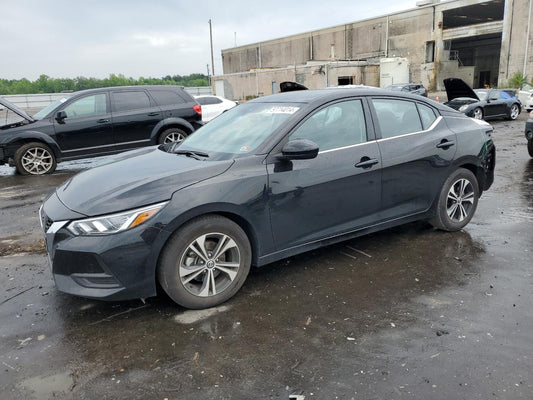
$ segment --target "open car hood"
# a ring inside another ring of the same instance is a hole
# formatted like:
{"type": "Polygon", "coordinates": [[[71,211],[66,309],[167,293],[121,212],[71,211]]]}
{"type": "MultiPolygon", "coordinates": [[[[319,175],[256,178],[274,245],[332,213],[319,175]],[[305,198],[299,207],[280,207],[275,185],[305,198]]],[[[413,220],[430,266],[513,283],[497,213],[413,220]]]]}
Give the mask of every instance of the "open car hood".
{"type": "Polygon", "coordinates": [[[285,81],[280,83],[280,92],[286,92],[304,90],[308,90],[308,88],[298,83],[289,81],[285,81]]]}
{"type": "Polygon", "coordinates": [[[1,105],[12,111],[21,117],[29,121],[30,122],[34,122],[35,120],[30,116],[24,112],[24,111],[13,104],[1,97],[0,98],[0,105],[1,105]]]}
{"type": "Polygon", "coordinates": [[[480,100],[476,94],[469,85],[462,80],[458,78],[448,78],[444,80],[444,84],[446,89],[448,101],[449,102],[457,98],[470,98],[475,99],[478,101],[480,100]]]}

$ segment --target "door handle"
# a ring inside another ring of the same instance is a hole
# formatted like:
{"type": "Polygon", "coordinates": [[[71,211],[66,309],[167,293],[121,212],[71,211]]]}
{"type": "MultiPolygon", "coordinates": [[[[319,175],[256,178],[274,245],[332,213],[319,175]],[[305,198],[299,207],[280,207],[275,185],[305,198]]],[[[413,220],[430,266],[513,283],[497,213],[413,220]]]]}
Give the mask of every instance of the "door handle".
{"type": "Polygon", "coordinates": [[[445,139],[443,139],[440,143],[436,145],[437,148],[441,148],[445,150],[449,148],[450,147],[455,145],[455,142],[453,141],[449,141],[445,139]]]}
{"type": "Polygon", "coordinates": [[[100,119],[96,121],[98,122],[96,123],[106,123],[111,121],[108,119],[100,119]]]}
{"type": "Polygon", "coordinates": [[[149,116],[156,116],[160,114],[157,112],[152,112],[147,115],[149,116]]]}
{"type": "Polygon", "coordinates": [[[370,168],[374,165],[380,162],[376,159],[369,159],[371,158],[364,156],[366,157],[362,157],[359,163],[355,164],[356,169],[357,168],[361,168],[366,169],[370,168]]]}

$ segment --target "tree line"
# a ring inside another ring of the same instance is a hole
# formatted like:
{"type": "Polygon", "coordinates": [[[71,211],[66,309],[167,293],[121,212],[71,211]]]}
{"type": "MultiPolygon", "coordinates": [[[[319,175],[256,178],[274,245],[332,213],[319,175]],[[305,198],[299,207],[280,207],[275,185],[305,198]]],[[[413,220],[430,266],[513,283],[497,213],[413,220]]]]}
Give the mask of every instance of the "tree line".
{"type": "Polygon", "coordinates": [[[114,86],[157,85],[176,85],[188,87],[205,86],[209,86],[209,79],[206,75],[197,73],[186,76],[176,75],[170,75],[160,78],[148,78],[140,77],[139,79],[129,78],[121,74],[110,74],[108,78],[101,79],[81,77],[73,78],[52,78],[43,74],[37,80],[33,81],[24,78],[19,80],[14,80],[0,79],[0,95],[23,94],[50,93],[58,93],[68,91],[75,91],[96,88],[114,86]]]}

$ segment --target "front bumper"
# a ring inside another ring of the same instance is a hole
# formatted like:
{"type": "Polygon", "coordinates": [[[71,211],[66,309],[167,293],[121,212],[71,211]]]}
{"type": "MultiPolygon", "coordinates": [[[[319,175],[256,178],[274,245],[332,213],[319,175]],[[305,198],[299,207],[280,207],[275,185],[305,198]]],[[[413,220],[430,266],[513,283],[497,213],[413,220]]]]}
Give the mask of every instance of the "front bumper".
{"type": "Polygon", "coordinates": [[[156,295],[155,272],[159,250],[154,244],[162,231],[154,226],[140,226],[120,233],[98,236],[75,236],[66,228],[71,220],[85,217],[66,208],[54,193],[45,202],[40,212],[41,223],[45,234],[46,249],[49,256],[53,276],[57,289],[63,292],[83,297],[107,300],[123,300],[150,297],[156,295]]]}

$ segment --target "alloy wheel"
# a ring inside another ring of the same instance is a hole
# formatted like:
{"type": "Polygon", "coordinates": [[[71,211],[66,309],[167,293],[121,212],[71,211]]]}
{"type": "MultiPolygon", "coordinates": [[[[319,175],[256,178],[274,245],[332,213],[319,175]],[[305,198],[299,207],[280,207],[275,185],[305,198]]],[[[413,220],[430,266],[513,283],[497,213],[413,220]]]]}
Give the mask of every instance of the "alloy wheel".
{"type": "Polygon", "coordinates": [[[185,138],[185,136],[180,132],[170,132],[165,136],[163,144],[164,143],[169,143],[180,142],[184,140],[185,138]]]}
{"type": "Polygon", "coordinates": [[[30,174],[39,175],[47,173],[51,169],[53,165],[53,156],[46,149],[39,147],[35,147],[33,148],[29,148],[23,155],[21,159],[21,163],[23,168],[30,174]]]}
{"type": "Polygon", "coordinates": [[[514,120],[518,117],[519,113],[519,107],[515,104],[513,104],[510,111],[510,119],[514,120]]]}
{"type": "Polygon", "coordinates": [[[473,117],[476,119],[482,120],[483,118],[483,112],[481,108],[476,108],[473,112],[473,117]]]}
{"type": "Polygon", "coordinates": [[[447,196],[447,213],[450,219],[455,222],[461,222],[467,218],[474,206],[475,192],[471,182],[468,180],[463,178],[458,180],[451,186],[447,196]]]}
{"type": "Polygon", "coordinates": [[[198,237],[190,243],[181,258],[179,265],[179,275],[182,285],[186,288],[188,292],[196,296],[203,297],[215,296],[230,287],[237,276],[241,261],[241,253],[237,244],[234,239],[227,235],[222,233],[208,233],[198,237]]]}

